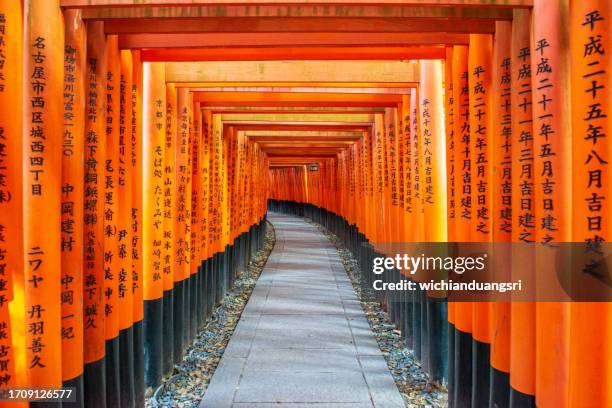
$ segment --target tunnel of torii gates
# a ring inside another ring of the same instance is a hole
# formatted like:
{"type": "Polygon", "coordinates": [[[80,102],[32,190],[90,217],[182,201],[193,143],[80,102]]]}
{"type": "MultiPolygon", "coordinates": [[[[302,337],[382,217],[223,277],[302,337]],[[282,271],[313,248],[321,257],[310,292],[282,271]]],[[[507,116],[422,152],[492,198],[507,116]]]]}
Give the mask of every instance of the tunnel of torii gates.
{"type": "MultiPolygon", "coordinates": [[[[604,0],[391,0],[380,4],[366,0],[335,0],[315,5],[289,1],[129,0],[0,0],[0,387],[77,387],[78,402],[64,406],[106,407],[143,406],[145,397],[161,383],[232,283],[235,275],[261,246],[267,208],[308,215],[336,232],[357,255],[367,275],[372,255],[383,242],[580,242],[593,253],[610,238],[611,18],[612,2],[604,0]]],[[[612,407],[612,305],[605,302],[437,302],[445,293],[410,293],[410,301],[386,306],[432,380],[449,389],[449,405],[457,407],[612,407]]],[[[520,267],[537,271],[555,266],[544,254],[522,253],[520,267]]],[[[512,255],[504,264],[513,274],[518,268],[512,255]]]]}

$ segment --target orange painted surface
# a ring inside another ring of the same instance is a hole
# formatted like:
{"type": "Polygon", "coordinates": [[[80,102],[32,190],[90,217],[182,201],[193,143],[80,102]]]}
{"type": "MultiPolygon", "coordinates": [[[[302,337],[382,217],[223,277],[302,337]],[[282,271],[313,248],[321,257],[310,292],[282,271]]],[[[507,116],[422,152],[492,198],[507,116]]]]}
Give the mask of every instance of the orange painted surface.
{"type": "Polygon", "coordinates": [[[121,264],[121,259],[119,255],[119,229],[118,225],[119,203],[118,191],[119,177],[119,137],[120,87],[121,65],[119,50],[117,46],[117,36],[113,35],[107,37],[107,69],[105,75],[105,91],[104,96],[105,118],[104,133],[106,157],[104,163],[104,288],[103,292],[105,321],[105,336],[106,340],[117,338],[119,328],[118,291],[119,271],[121,264]]]}
{"type": "MultiPolygon", "coordinates": [[[[521,244],[512,249],[512,278],[517,279],[521,276],[530,276],[534,271],[535,251],[532,244],[535,238],[535,224],[534,175],[533,160],[534,156],[533,145],[532,106],[531,95],[532,85],[531,81],[530,36],[531,12],[527,10],[516,10],[512,26],[511,51],[512,76],[511,83],[512,127],[512,241],[521,244]]],[[[511,340],[510,383],[513,388],[523,393],[531,395],[535,395],[535,304],[526,302],[517,302],[511,304],[511,340]]]]}
{"type": "MultiPolygon", "coordinates": [[[[455,155],[456,189],[457,193],[456,198],[457,213],[455,223],[455,236],[457,242],[471,242],[471,220],[473,216],[473,210],[471,194],[472,188],[472,173],[470,149],[469,109],[470,105],[468,80],[469,76],[468,65],[468,47],[462,46],[453,46],[452,66],[453,96],[455,105],[454,112],[454,119],[455,155]]],[[[455,327],[459,330],[468,333],[472,333],[472,303],[466,302],[455,303],[453,308],[455,327]]]]}
{"type": "Polygon", "coordinates": [[[86,111],[84,159],[85,164],[84,179],[85,196],[84,201],[84,271],[83,282],[85,363],[91,363],[104,357],[105,349],[105,320],[103,296],[104,282],[104,200],[100,198],[104,190],[105,148],[105,131],[104,122],[105,114],[104,107],[106,88],[106,47],[102,24],[93,22],[87,26],[87,74],[85,87],[89,90],[85,107],[86,111]]]}
{"type": "Polygon", "coordinates": [[[163,245],[162,249],[163,289],[167,291],[173,288],[175,280],[174,275],[176,250],[175,249],[175,227],[176,221],[175,217],[176,171],[177,118],[177,92],[174,84],[166,84],[166,108],[165,112],[166,120],[166,125],[164,141],[163,214],[163,245]]]}
{"type": "Polygon", "coordinates": [[[201,245],[200,240],[201,204],[200,163],[201,159],[202,119],[202,113],[198,102],[192,104],[191,115],[191,121],[192,125],[191,130],[191,207],[191,233],[190,274],[196,273],[200,264],[200,253],[201,245]]]}
{"type": "MultiPolygon", "coordinates": [[[[470,131],[471,193],[472,215],[470,222],[471,236],[473,241],[483,243],[483,249],[488,249],[487,243],[492,240],[491,227],[491,181],[492,117],[491,113],[492,103],[492,36],[488,34],[471,34],[468,56],[469,118],[470,131]]],[[[481,342],[491,343],[490,313],[491,304],[487,302],[475,302],[472,306],[472,330],[473,338],[481,342]]]]}
{"type": "MultiPolygon", "coordinates": [[[[511,135],[511,50],[511,22],[498,22],[493,44],[493,60],[491,113],[492,119],[491,123],[493,143],[491,153],[493,163],[492,168],[492,198],[491,202],[492,234],[493,242],[511,242],[512,220],[512,212],[511,135]]],[[[506,373],[510,372],[510,304],[506,302],[496,302],[492,305],[491,334],[491,365],[496,369],[506,373]]],[[[510,250],[499,249],[495,254],[493,269],[496,276],[510,277],[511,259],[510,250]]]]}
{"type": "Polygon", "coordinates": [[[60,292],[61,242],[58,227],[61,221],[60,207],[61,177],[61,151],[63,128],[63,107],[61,103],[63,92],[63,55],[64,41],[62,16],[57,1],[28,0],[24,4],[24,72],[23,119],[23,213],[28,215],[23,220],[24,247],[23,254],[25,286],[26,334],[26,359],[29,370],[29,384],[33,387],[60,387],[62,378],[61,337],[61,317],[60,292]]]}
{"type": "Polygon", "coordinates": [[[133,222],[132,217],[134,187],[132,153],[134,121],[134,115],[132,103],[133,75],[133,60],[131,52],[123,49],[120,53],[121,65],[119,103],[119,156],[117,186],[118,198],[118,251],[120,262],[118,280],[118,297],[117,306],[120,311],[119,316],[119,329],[123,330],[132,326],[134,318],[133,313],[134,305],[133,287],[134,283],[133,275],[134,255],[132,247],[136,234],[132,227],[133,222]]]}
{"type": "Polygon", "coordinates": [[[164,65],[160,63],[143,63],[143,253],[148,262],[143,262],[143,296],[145,300],[152,300],[161,298],[163,294],[163,269],[162,265],[163,229],[163,185],[166,91],[164,80],[164,65]]]}
{"type": "Polygon", "coordinates": [[[132,207],[131,215],[132,237],[132,273],[133,319],[134,323],[140,322],[144,317],[143,296],[143,266],[144,262],[143,245],[143,212],[142,208],[143,192],[143,165],[142,156],[143,136],[142,129],[143,119],[142,115],[143,109],[143,65],[141,61],[139,51],[131,51],[133,68],[131,96],[132,110],[132,127],[130,133],[130,147],[131,161],[130,174],[132,185],[132,207]]]}
{"type": "MultiPolygon", "coordinates": [[[[571,68],[572,162],[577,164],[572,168],[572,212],[574,216],[572,226],[572,242],[585,242],[585,251],[580,265],[588,265],[592,259],[598,259],[597,251],[602,241],[611,242],[611,223],[610,200],[601,198],[611,196],[610,168],[611,154],[609,137],[612,125],[610,89],[611,61],[609,52],[612,12],[611,2],[598,0],[589,0],[580,2],[571,2],[569,26],[573,34],[570,38],[571,54],[571,68]]],[[[573,303],[571,307],[569,365],[569,406],[612,406],[612,352],[609,339],[612,335],[612,303],[573,303]]],[[[575,278],[574,286],[581,287],[595,277],[587,272],[575,278]]],[[[605,265],[610,270],[609,255],[605,265]]]]}
{"type": "Polygon", "coordinates": [[[83,374],[83,341],[83,273],[84,269],[83,258],[84,251],[83,240],[84,179],[83,172],[85,109],[86,98],[85,85],[87,69],[86,64],[86,28],[81,19],[81,12],[77,10],[65,13],[64,84],[63,101],[64,123],[62,154],[61,235],[61,247],[62,253],[61,268],[62,346],[62,380],[70,380],[83,374]]]}
{"type": "Polygon", "coordinates": [[[150,61],[251,61],[256,60],[263,61],[286,60],[387,60],[410,59],[432,59],[441,58],[444,54],[444,47],[435,45],[431,46],[406,46],[396,45],[394,46],[372,46],[366,47],[356,46],[332,47],[328,46],[306,47],[263,47],[259,48],[245,47],[220,48],[216,47],[147,49],[143,50],[143,60],[150,61]]]}
{"type": "Polygon", "coordinates": [[[191,152],[189,115],[190,117],[189,90],[181,88],[177,90],[177,143],[175,148],[176,162],[176,170],[175,181],[177,194],[175,198],[175,224],[174,229],[175,233],[174,242],[175,259],[174,280],[176,282],[186,279],[190,273],[190,263],[191,257],[190,253],[191,245],[190,233],[191,219],[190,213],[191,209],[191,171],[190,158],[191,152]]]}
{"type": "MultiPolygon", "coordinates": [[[[572,202],[572,166],[567,165],[571,160],[571,131],[569,58],[569,39],[563,31],[568,26],[569,2],[563,0],[555,1],[535,1],[533,10],[532,67],[533,101],[534,134],[535,170],[536,177],[535,190],[535,217],[537,221],[535,233],[536,242],[542,243],[536,254],[536,274],[548,277],[539,281],[537,290],[543,292],[562,289],[558,282],[550,278],[556,275],[555,251],[547,245],[572,241],[572,206],[564,204],[572,202]]],[[[570,336],[569,328],[570,308],[569,303],[539,302],[536,306],[536,402],[540,406],[568,407],[569,352],[570,336]]]]}
{"type": "Polygon", "coordinates": [[[3,284],[0,294],[0,323],[3,327],[0,345],[6,352],[6,366],[0,370],[0,386],[23,386],[27,384],[25,324],[26,319],[24,294],[25,286],[23,262],[23,206],[22,193],[23,189],[22,148],[26,142],[22,137],[23,121],[10,107],[19,106],[23,103],[23,81],[21,73],[23,68],[23,19],[21,7],[18,2],[3,2],[0,6],[0,14],[5,18],[0,24],[2,30],[0,46],[0,52],[3,56],[4,64],[0,71],[0,178],[0,251],[0,278],[3,284]]]}

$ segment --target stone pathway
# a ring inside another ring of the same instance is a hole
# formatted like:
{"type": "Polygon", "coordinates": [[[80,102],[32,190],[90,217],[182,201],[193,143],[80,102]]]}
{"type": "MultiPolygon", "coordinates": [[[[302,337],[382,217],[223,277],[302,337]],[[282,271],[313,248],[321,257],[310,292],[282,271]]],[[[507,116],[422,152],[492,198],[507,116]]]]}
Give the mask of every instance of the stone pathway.
{"type": "Polygon", "coordinates": [[[200,408],[263,408],[272,407],[367,408],[403,408],[404,404],[348,278],[335,248],[315,227],[296,217],[271,213],[268,218],[275,227],[276,245],[256,286],[211,381],[200,408]]]}

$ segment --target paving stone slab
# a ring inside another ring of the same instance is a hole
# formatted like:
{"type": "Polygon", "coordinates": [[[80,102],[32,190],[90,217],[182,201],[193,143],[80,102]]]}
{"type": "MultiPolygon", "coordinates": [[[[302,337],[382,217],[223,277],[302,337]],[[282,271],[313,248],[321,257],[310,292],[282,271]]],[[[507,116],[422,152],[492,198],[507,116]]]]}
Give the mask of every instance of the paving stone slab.
{"type": "Polygon", "coordinates": [[[367,402],[371,400],[367,385],[361,372],[295,372],[260,371],[247,373],[241,378],[240,386],[235,395],[234,402],[341,402],[350,403],[367,402]]]}

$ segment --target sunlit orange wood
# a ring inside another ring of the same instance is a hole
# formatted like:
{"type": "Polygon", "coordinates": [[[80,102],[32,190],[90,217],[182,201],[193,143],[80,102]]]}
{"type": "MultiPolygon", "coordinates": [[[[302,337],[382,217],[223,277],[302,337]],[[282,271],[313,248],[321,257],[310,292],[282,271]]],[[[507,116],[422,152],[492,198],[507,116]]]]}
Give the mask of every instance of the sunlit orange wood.
{"type": "Polygon", "coordinates": [[[412,242],[424,242],[424,233],[425,221],[423,215],[423,205],[422,201],[423,191],[422,176],[420,163],[422,159],[420,157],[422,148],[419,142],[421,129],[419,117],[419,97],[418,92],[414,91],[410,94],[411,136],[411,142],[412,146],[411,150],[412,162],[412,196],[414,217],[414,221],[412,233],[412,242]]]}
{"type": "Polygon", "coordinates": [[[163,294],[162,256],[163,220],[163,179],[165,124],[166,92],[164,78],[164,63],[143,63],[143,252],[144,256],[143,271],[143,295],[145,300],[151,300],[160,299],[163,294]]]}
{"type": "Polygon", "coordinates": [[[105,355],[104,336],[105,319],[104,314],[103,290],[104,280],[103,251],[104,221],[104,200],[100,198],[104,190],[105,139],[104,118],[104,109],[106,69],[106,45],[101,23],[90,23],[87,28],[87,71],[86,88],[89,89],[85,107],[87,114],[85,125],[85,153],[84,160],[85,166],[84,247],[84,283],[83,287],[85,363],[90,363],[100,360],[105,355]]]}
{"type": "Polygon", "coordinates": [[[23,123],[23,214],[24,249],[23,265],[25,273],[26,346],[29,371],[29,384],[33,387],[60,387],[62,378],[61,337],[60,276],[61,264],[61,242],[58,227],[61,221],[60,207],[61,199],[61,151],[63,128],[63,61],[64,35],[62,14],[57,0],[25,0],[24,5],[24,66],[23,123]]]}
{"type": "MultiPolygon", "coordinates": [[[[512,248],[512,278],[517,279],[521,276],[533,276],[534,269],[535,251],[529,245],[535,240],[534,199],[534,170],[533,166],[534,154],[533,147],[531,62],[530,35],[532,19],[530,10],[514,10],[514,19],[512,24],[511,55],[512,76],[511,83],[512,129],[512,241],[520,244],[512,248]]],[[[535,304],[528,302],[512,302],[511,307],[511,363],[510,381],[512,388],[528,397],[535,395],[535,304]]]]}
{"type": "Polygon", "coordinates": [[[119,255],[121,259],[118,280],[118,306],[120,310],[119,317],[119,329],[124,330],[131,327],[134,320],[133,315],[133,287],[134,283],[133,274],[133,266],[136,261],[132,248],[133,242],[137,235],[133,229],[132,210],[134,206],[133,194],[135,189],[133,176],[134,170],[133,154],[132,149],[135,143],[134,107],[132,106],[133,74],[133,59],[130,50],[121,50],[120,55],[121,64],[120,85],[119,135],[118,196],[118,235],[119,255]]]}
{"type": "MultiPolygon", "coordinates": [[[[576,251],[583,261],[575,267],[580,268],[573,280],[573,285],[584,289],[587,294],[593,283],[607,278],[590,273],[589,263],[598,260],[603,263],[604,270],[610,271],[611,211],[611,160],[610,137],[612,133],[611,64],[610,51],[611,35],[612,3],[604,0],[570,1],[569,29],[572,34],[570,38],[571,81],[572,147],[573,178],[572,183],[572,242],[584,242],[584,249],[576,251]],[[597,252],[602,251],[608,259],[603,259],[597,252]]],[[[610,345],[612,334],[612,303],[594,303],[586,302],[571,304],[569,371],[569,406],[608,406],[612,404],[612,388],[610,384],[612,377],[612,353],[610,345]]]]}
{"type": "Polygon", "coordinates": [[[402,60],[394,61],[327,61],[323,60],[297,61],[260,61],[258,57],[256,61],[190,62],[166,62],[166,82],[196,83],[227,82],[268,82],[272,85],[280,82],[285,83],[290,82],[309,83],[313,86],[319,86],[323,83],[381,83],[388,82],[392,84],[402,83],[407,84],[418,82],[418,65],[413,61],[402,60]]]}
{"type": "Polygon", "coordinates": [[[107,59],[106,70],[104,74],[104,83],[105,91],[103,96],[105,109],[104,124],[105,155],[104,166],[104,214],[103,218],[104,226],[104,289],[103,293],[105,304],[104,308],[105,320],[105,340],[115,339],[118,335],[119,325],[119,310],[117,310],[118,290],[118,278],[120,266],[119,250],[118,217],[119,209],[117,188],[118,184],[119,148],[119,114],[120,106],[119,102],[121,64],[116,35],[109,35],[107,39],[106,55],[107,59]]]}
{"type": "Polygon", "coordinates": [[[175,254],[174,282],[181,281],[189,277],[191,256],[190,253],[191,244],[190,233],[191,218],[190,214],[191,206],[191,195],[190,136],[189,113],[190,109],[189,100],[189,90],[181,88],[177,90],[177,142],[175,150],[176,158],[176,187],[177,195],[175,201],[175,217],[176,223],[174,228],[175,234],[175,242],[174,246],[175,254]]]}
{"type": "MultiPolygon", "coordinates": [[[[120,6],[143,6],[140,0],[61,0],[62,7],[97,7],[120,6]]],[[[219,1],[207,0],[160,0],[155,2],[156,6],[187,5],[192,6],[210,4],[236,4],[236,0],[223,0],[219,1]]],[[[532,5],[532,0],[506,0],[500,1],[492,0],[488,3],[490,7],[504,7],[513,6],[528,7],[532,5]]],[[[482,0],[442,0],[435,3],[441,5],[482,5],[482,0]]],[[[237,4],[253,5],[256,4],[280,4],[299,2],[295,1],[267,0],[262,1],[248,0],[243,0],[237,4]]],[[[409,4],[414,6],[431,4],[431,0],[387,0],[386,2],[390,4],[409,4]]],[[[326,2],[331,5],[352,4],[366,5],[374,3],[370,0],[333,0],[326,2]]],[[[144,7],[148,4],[144,3],[144,7]]]]}
{"type": "MultiPolygon", "coordinates": [[[[492,157],[492,186],[493,198],[491,202],[492,231],[493,243],[511,242],[512,219],[511,210],[512,182],[511,165],[512,158],[511,153],[511,117],[512,113],[511,96],[511,22],[497,22],[493,46],[492,103],[492,132],[493,144],[491,153],[492,157]]],[[[506,374],[510,372],[510,304],[506,302],[495,302],[492,307],[492,315],[491,364],[492,368],[506,374]]],[[[496,278],[502,281],[509,279],[511,266],[510,249],[499,245],[495,253],[493,268],[496,278]]],[[[506,404],[510,395],[502,395],[492,394],[492,402],[501,405],[506,404]]],[[[493,375],[493,385],[497,381],[493,375]]]]}
{"type": "Polygon", "coordinates": [[[177,135],[177,92],[174,84],[166,84],[166,125],[164,143],[164,184],[163,189],[164,193],[163,204],[164,223],[163,242],[163,271],[164,291],[168,291],[173,288],[175,279],[174,276],[176,248],[175,247],[176,238],[175,229],[176,220],[175,216],[176,170],[176,145],[178,140],[177,135]]]}
{"type": "Polygon", "coordinates": [[[424,32],[494,33],[495,21],[487,19],[408,18],[404,17],[386,18],[367,17],[363,18],[325,17],[308,18],[300,17],[205,17],[202,18],[142,18],[136,19],[122,18],[112,19],[105,22],[105,30],[107,34],[150,33],[184,33],[229,32],[239,33],[250,32],[292,32],[296,33],[325,32],[357,32],[361,33],[376,32],[393,32],[397,33],[424,32]]]}
{"type": "MultiPolygon", "coordinates": [[[[462,46],[453,46],[452,72],[454,108],[454,119],[455,157],[456,189],[457,193],[456,206],[455,235],[457,242],[469,242],[471,238],[471,220],[473,216],[471,194],[472,184],[471,179],[472,175],[471,168],[469,120],[469,108],[470,104],[468,80],[469,76],[468,69],[468,47],[462,46]]],[[[465,333],[472,333],[472,304],[468,302],[459,302],[454,305],[454,320],[456,328],[465,333]]]]}
{"type": "Polygon", "coordinates": [[[339,46],[394,45],[415,45],[419,46],[426,45],[462,44],[468,43],[468,36],[464,34],[430,33],[384,33],[372,32],[362,36],[357,36],[352,33],[319,32],[306,35],[299,33],[199,33],[159,34],[123,34],[120,39],[120,47],[124,49],[157,48],[176,48],[187,47],[191,48],[206,47],[229,47],[304,46],[324,46],[335,45],[339,46]]]}
{"type": "Polygon", "coordinates": [[[200,264],[200,251],[201,247],[200,238],[201,206],[201,177],[200,172],[202,128],[202,113],[199,102],[194,102],[191,106],[192,123],[191,140],[191,235],[190,272],[192,275],[197,272],[200,264]]]}
{"type": "Polygon", "coordinates": [[[83,305],[82,301],[83,279],[83,221],[84,189],[83,166],[85,135],[84,131],[85,121],[85,104],[86,96],[85,89],[86,71],[86,29],[79,10],[65,12],[64,87],[63,99],[64,117],[64,126],[62,150],[62,175],[61,235],[62,262],[61,285],[62,325],[62,364],[63,380],[71,380],[83,374],[83,305]]]}
{"type": "Polygon", "coordinates": [[[425,229],[424,242],[442,242],[447,240],[447,220],[446,189],[445,182],[446,178],[445,149],[443,82],[444,75],[441,61],[421,61],[420,111],[421,120],[420,125],[420,139],[422,148],[421,157],[422,162],[421,169],[423,188],[423,212],[428,225],[425,229]]]}
{"type": "MultiPolygon", "coordinates": [[[[201,226],[201,256],[204,261],[212,256],[211,247],[211,234],[209,228],[209,218],[212,211],[210,207],[212,198],[211,185],[211,151],[212,129],[212,113],[205,109],[202,113],[202,145],[201,168],[202,204],[201,215],[202,219],[201,226]]],[[[203,279],[210,279],[210,276],[207,276],[203,279]]]]}
{"type": "Polygon", "coordinates": [[[6,353],[3,358],[6,363],[0,371],[0,387],[27,386],[26,349],[26,310],[24,301],[23,224],[23,164],[22,149],[27,144],[22,135],[23,128],[22,117],[14,112],[13,107],[23,105],[23,81],[22,77],[23,63],[23,16],[20,2],[1,2],[0,7],[0,14],[3,18],[0,24],[1,30],[0,52],[4,64],[0,70],[0,254],[0,281],[4,284],[0,293],[0,323],[2,327],[0,346],[6,353]]]}
{"type": "Polygon", "coordinates": [[[194,101],[201,102],[201,106],[217,106],[221,104],[225,106],[342,106],[368,106],[391,107],[401,101],[401,95],[344,94],[320,93],[266,93],[246,92],[242,93],[226,92],[199,92],[194,94],[194,101]]]}
{"type": "Polygon", "coordinates": [[[299,3],[264,3],[258,2],[257,7],[253,7],[247,3],[232,3],[194,4],[189,7],[166,5],[159,7],[143,7],[139,5],[100,8],[94,7],[84,9],[84,18],[91,19],[137,18],[202,17],[217,17],[221,15],[227,17],[275,17],[279,16],[296,17],[323,17],[332,18],[338,16],[346,18],[399,18],[403,17],[422,18],[471,19],[512,20],[512,10],[508,7],[489,7],[485,8],[460,5],[449,7],[439,4],[429,4],[425,7],[419,7],[409,3],[361,4],[357,7],[348,7],[343,4],[333,4],[328,2],[324,4],[309,4],[308,8],[299,3]]]}
{"type": "Polygon", "coordinates": [[[143,108],[143,65],[140,59],[140,51],[131,51],[133,68],[131,96],[132,110],[132,127],[130,133],[130,141],[132,196],[131,218],[132,224],[132,251],[133,319],[134,323],[142,322],[144,316],[143,303],[143,238],[142,234],[143,218],[142,202],[143,198],[142,182],[143,178],[142,144],[143,108]]]}
{"type": "MultiPolygon", "coordinates": [[[[544,277],[536,281],[538,291],[544,298],[547,291],[563,292],[563,288],[552,277],[557,275],[556,251],[552,246],[559,242],[571,242],[572,206],[568,204],[572,201],[571,182],[572,178],[571,153],[571,134],[569,36],[564,32],[569,25],[569,0],[538,1],[534,1],[531,67],[532,72],[533,102],[534,162],[536,179],[535,188],[535,216],[536,220],[535,239],[539,243],[536,254],[536,274],[544,277]]],[[[538,406],[568,407],[569,346],[570,342],[569,324],[570,316],[570,305],[566,303],[537,302],[536,309],[536,402],[538,406]]]]}
{"type": "MultiPolygon", "coordinates": [[[[491,202],[491,147],[492,139],[491,135],[492,119],[491,115],[492,77],[492,37],[487,34],[471,34],[468,56],[468,67],[470,143],[471,179],[472,184],[471,193],[472,215],[470,226],[472,239],[476,242],[485,243],[491,241],[491,224],[492,218],[490,210],[491,202]]],[[[472,330],[473,338],[481,342],[490,343],[491,336],[490,329],[489,310],[491,305],[487,302],[475,302],[472,306],[472,330]]],[[[479,376],[488,373],[476,373],[479,376]]]]}

